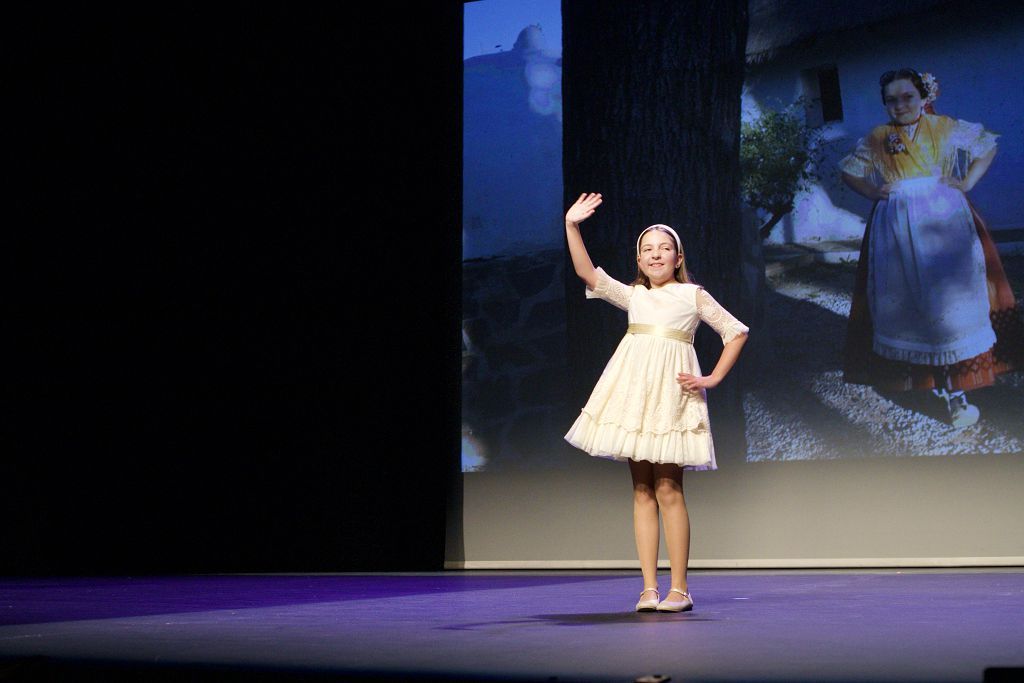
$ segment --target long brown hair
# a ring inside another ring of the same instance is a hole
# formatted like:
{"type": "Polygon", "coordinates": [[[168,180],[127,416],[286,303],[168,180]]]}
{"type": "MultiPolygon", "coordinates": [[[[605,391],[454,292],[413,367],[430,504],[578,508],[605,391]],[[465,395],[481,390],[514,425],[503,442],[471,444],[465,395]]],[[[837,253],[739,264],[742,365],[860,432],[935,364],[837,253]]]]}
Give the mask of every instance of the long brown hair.
{"type": "MultiPolygon", "coordinates": [[[[680,283],[687,284],[692,282],[689,276],[686,266],[685,254],[680,243],[679,243],[677,256],[682,256],[679,267],[674,269],[673,275],[675,280],[680,283]]],[[[648,289],[651,287],[649,278],[641,271],[638,262],[636,279],[630,284],[635,285],[641,285],[648,289]]],[[[676,244],[676,237],[659,226],[652,226],[644,230],[644,231],[638,239],[638,244],[644,233],[653,230],[657,230],[673,237],[673,243],[676,244]]]]}

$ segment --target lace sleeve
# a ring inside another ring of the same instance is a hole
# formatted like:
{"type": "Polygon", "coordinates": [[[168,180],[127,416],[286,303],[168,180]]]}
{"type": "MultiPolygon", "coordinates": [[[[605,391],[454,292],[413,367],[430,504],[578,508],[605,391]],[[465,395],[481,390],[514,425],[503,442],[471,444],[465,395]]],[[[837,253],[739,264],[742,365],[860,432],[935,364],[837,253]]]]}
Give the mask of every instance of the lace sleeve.
{"type": "Polygon", "coordinates": [[[622,283],[608,276],[602,268],[597,267],[597,282],[594,290],[586,288],[586,299],[600,298],[623,310],[628,310],[629,302],[633,292],[633,287],[622,283]]]}
{"type": "Polygon", "coordinates": [[[973,123],[961,120],[956,120],[949,139],[951,145],[958,149],[965,150],[973,159],[983,156],[995,147],[998,135],[986,130],[980,123],[973,123]]]}
{"type": "Polygon", "coordinates": [[[856,149],[850,154],[840,160],[839,165],[840,170],[852,176],[859,178],[863,178],[868,176],[872,173],[874,166],[872,161],[870,149],[865,138],[861,138],[858,142],[856,149]]]}
{"type": "Polygon", "coordinates": [[[709,294],[703,288],[699,288],[696,293],[696,299],[697,311],[700,318],[720,335],[724,345],[738,336],[749,332],[749,328],[739,321],[727,311],[709,294]]]}

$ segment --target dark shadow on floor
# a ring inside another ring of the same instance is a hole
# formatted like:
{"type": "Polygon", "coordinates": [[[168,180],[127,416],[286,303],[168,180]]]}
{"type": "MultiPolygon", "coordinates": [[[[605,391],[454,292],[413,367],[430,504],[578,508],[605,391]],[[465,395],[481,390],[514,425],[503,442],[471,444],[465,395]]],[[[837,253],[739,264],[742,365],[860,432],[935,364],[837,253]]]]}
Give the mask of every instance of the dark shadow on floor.
{"type": "Polygon", "coordinates": [[[716,619],[695,615],[691,612],[681,613],[638,613],[630,611],[607,613],[565,614],[543,614],[513,620],[485,621],[445,626],[442,630],[470,630],[505,625],[545,623],[564,626],[620,625],[625,624],[645,624],[680,621],[702,621],[706,622],[717,621],[716,619]]]}
{"type": "Polygon", "coordinates": [[[135,578],[117,577],[0,578],[0,590],[5,608],[0,615],[0,625],[29,624],[235,609],[243,609],[369,599],[381,596],[420,595],[440,592],[449,593],[500,588],[525,588],[556,584],[605,580],[617,574],[582,575],[556,572],[453,572],[437,574],[265,575],[181,576],[135,578]]]}

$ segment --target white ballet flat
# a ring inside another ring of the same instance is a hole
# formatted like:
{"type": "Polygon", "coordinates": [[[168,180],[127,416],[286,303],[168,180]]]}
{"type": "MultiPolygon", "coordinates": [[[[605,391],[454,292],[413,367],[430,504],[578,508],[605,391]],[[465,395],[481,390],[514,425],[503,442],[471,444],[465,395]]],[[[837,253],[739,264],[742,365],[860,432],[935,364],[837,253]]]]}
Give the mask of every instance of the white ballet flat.
{"type": "Polygon", "coordinates": [[[656,605],[656,610],[660,612],[682,612],[691,610],[693,607],[693,601],[691,595],[688,593],[676,588],[672,588],[669,592],[670,596],[673,592],[680,594],[683,599],[678,601],[672,601],[667,599],[656,605]]]}
{"type": "Polygon", "coordinates": [[[657,610],[659,606],[660,595],[657,588],[646,588],[640,593],[641,600],[637,603],[635,608],[637,612],[652,612],[657,610]],[[656,596],[654,599],[643,600],[643,595],[648,592],[654,592],[656,596]]]}

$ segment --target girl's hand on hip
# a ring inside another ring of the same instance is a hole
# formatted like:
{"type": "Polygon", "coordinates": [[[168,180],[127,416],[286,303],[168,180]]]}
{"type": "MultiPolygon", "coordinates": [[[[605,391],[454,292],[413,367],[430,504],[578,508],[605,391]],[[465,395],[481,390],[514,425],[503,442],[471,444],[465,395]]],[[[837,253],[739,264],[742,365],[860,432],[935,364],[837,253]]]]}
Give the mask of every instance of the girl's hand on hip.
{"type": "Polygon", "coordinates": [[[676,380],[683,388],[689,391],[697,391],[703,389],[708,389],[713,388],[718,385],[719,381],[712,377],[708,376],[697,376],[685,373],[678,373],[676,380]]]}
{"type": "Polygon", "coordinates": [[[592,215],[603,200],[600,193],[583,193],[577,200],[568,210],[565,217],[567,222],[579,223],[592,215]]]}

